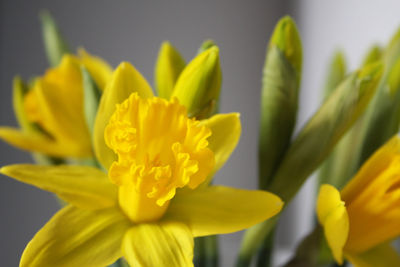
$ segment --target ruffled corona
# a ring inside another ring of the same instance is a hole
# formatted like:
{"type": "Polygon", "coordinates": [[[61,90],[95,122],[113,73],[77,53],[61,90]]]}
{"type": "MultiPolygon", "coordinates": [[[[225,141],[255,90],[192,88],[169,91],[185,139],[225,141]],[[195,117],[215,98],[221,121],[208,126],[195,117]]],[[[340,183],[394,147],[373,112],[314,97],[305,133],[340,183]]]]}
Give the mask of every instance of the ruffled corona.
{"type": "Polygon", "coordinates": [[[135,93],[117,107],[105,131],[105,142],[118,156],[118,160],[113,163],[109,170],[109,176],[112,182],[119,185],[119,203],[122,209],[133,222],[154,221],[160,218],[166,210],[170,201],[175,195],[177,188],[187,187],[194,189],[205,180],[214,167],[214,154],[208,147],[207,139],[211,134],[211,130],[196,120],[188,118],[186,108],[178,103],[176,99],[169,101],[156,97],[142,99],[135,93]]]}

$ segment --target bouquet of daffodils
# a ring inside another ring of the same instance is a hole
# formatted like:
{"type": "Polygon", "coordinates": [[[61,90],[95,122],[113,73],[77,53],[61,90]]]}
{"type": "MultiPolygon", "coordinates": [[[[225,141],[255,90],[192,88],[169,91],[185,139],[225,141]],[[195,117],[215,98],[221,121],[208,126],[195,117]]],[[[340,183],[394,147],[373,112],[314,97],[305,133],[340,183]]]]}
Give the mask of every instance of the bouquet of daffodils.
{"type": "Polygon", "coordinates": [[[50,67],[43,75],[26,82],[16,76],[13,86],[13,106],[20,128],[0,127],[0,138],[11,145],[31,152],[37,164],[20,164],[1,167],[0,172],[17,180],[54,193],[60,203],[60,210],[41,228],[27,245],[21,257],[20,266],[181,266],[218,267],[218,235],[246,229],[236,263],[237,267],[249,266],[254,262],[259,266],[270,266],[274,245],[274,233],[279,220],[279,214],[293,198],[310,175],[319,168],[319,191],[317,200],[315,229],[302,241],[285,267],[345,265],[350,262],[355,266],[400,266],[400,256],[390,243],[400,235],[400,138],[396,136],[400,125],[400,32],[395,35],[386,47],[373,47],[358,70],[347,71],[343,53],[334,54],[327,76],[323,104],[297,134],[292,134],[296,121],[302,64],[301,38],[291,17],[284,17],[278,22],[269,42],[262,79],[259,145],[259,190],[245,190],[212,184],[213,176],[226,162],[240,139],[241,125],[238,113],[218,114],[221,83],[221,70],[219,62],[219,48],[211,41],[205,41],[188,64],[169,42],[162,43],[155,69],[155,91],[131,63],[122,62],[115,69],[102,59],[81,49],[75,54],[71,51],[50,14],[45,12],[41,14],[44,41],[50,67]]]}

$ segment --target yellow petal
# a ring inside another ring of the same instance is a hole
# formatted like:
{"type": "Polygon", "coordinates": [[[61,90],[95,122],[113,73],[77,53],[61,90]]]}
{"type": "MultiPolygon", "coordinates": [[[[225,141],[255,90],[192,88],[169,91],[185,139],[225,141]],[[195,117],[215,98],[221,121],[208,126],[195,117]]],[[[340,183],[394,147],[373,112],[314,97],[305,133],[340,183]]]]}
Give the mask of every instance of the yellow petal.
{"type": "Polygon", "coordinates": [[[82,49],[78,49],[78,53],[83,64],[88,70],[91,75],[99,88],[102,90],[105,88],[106,83],[110,80],[112,73],[112,68],[102,59],[98,57],[91,55],[81,48],[82,49]]]}
{"type": "Polygon", "coordinates": [[[240,113],[231,113],[227,114],[221,114],[215,115],[209,119],[201,121],[211,130],[212,134],[208,139],[209,143],[209,148],[214,152],[215,160],[215,166],[213,171],[206,182],[203,183],[203,185],[207,185],[211,180],[213,176],[224,164],[228,159],[231,154],[235,148],[239,140],[241,132],[240,113]]]}
{"type": "Polygon", "coordinates": [[[317,202],[317,211],[318,219],[322,226],[323,226],[326,239],[335,259],[339,264],[343,264],[343,248],[347,240],[349,231],[349,220],[347,212],[343,201],[341,201],[340,194],[338,190],[334,187],[330,185],[322,185],[320,191],[317,202]]]}
{"type": "Polygon", "coordinates": [[[2,139],[6,142],[12,145],[21,149],[35,152],[39,152],[44,154],[53,156],[58,157],[67,157],[73,155],[76,157],[89,157],[91,154],[91,152],[81,148],[77,143],[63,142],[57,142],[42,134],[38,133],[25,133],[20,131],[20,130],[9,127],[0,127],[0,139],[2,139]]]}
{"type": "Polygon", "coordinates": [[[368,184],[387,168],[391,164],[392,160],[395,156],[400,154],[400,138],[397,136],[395,136],[379,149],[362,165],[361,169],[357,172],[356,176],[352,179],[350,181],[341,192],[343,199],[348,203],[352,202],[360,193],[360,189],[365,188],[367,184],[368,184]]]}
{"type": "Polygon", "coordinates": [[[185,61],[176,49],[168,42],[164,42],[161,46],[156,65],[155,70],[155,82],[158,96],[169,100],[176,82],[181,72],[185,66],[185,61]]]}
{"type": "Polygon", "coordinates": [[[156,266],[160,267],[167,266],[193,266],[193,250],[194,244],[192,235],[190,229],[185,225],[177,223],[170,223],[161,225],[155,224],[142,224],[132,227],[126,234],[123,239],[122,248],[124,256],[128,261],[131,266],[139,267],[156,266]]]}
{"type": "Polygon", "coordinates": [[[32,267],[36,266],[40,267],[45,266],[82,266],[89,267],[106,266],[111,264],[123,255],[120,248],[123,236],[132,224],[116,209],[112,208],[93,211],[80,209],[73,206],[67,206],[54,215],[50,220],[34,237],[28,244],[21,258],[20,266],[23,267],[27,266],[32,267]]]}
{"type": "Polygon", "coordinates": [[[152,97],[153,95],[150,87],[147,82],[137,70],[130,64],[126,62],[122,62],[114,72],[110,81],[107,85],[100,102],[95,122],[94,131],[94,147],[96,156],[104,168],[108,169],[112,162],[116,159],[116,155],[111,149],[106,146],[104,138],[104,130],[116,108],[116,105],[121,103],[130,96],[133,92],[137,92],[141,98],[145,98],[152,97]]]}
{"type": "Polygon", "coordinates": [[[400,256],[392,246],[388,242],[360,254],[346,254],[346,258],[356,267],[389,267],[400,266],[400,256]]]}
{"type": "Polygon", "coordinates": [[[117,203],[117,190],[116,186],[109,182],[107,175],[96,168],[85,166],[59,165],[61,166],[44,166],[24,164],[6,166],[1,168],[0,172],[22,182],[36,186],[44,190],[55,193],[64,200],[79,207],[95,209],[103,208],[112,206],[117,203]]]}
{"type": "Polygon", "coordinates": [[[89,131],[84,117],[83,102],[83,91],[82,78],[79,66],[79,60],[71,55],[64,56],[60,65],[56,68],[48,70],[43,78],[38,80],[33,88],[36,98],[37,104],[39,107],[41,119],[38,123],[57,140],[73,142],[79,143],[82,150],[91,151],[91,144],[89,131]]]}
{"type": "Polygon", "coordinates": [[[191,229],[194,236],[204,236],[208,235],[229,233],[239,231],[266,220],[275,215],[282,209],[283,203],[278,196],[264,191],[254,190],[255,191],[237,189],[221,186],[212,186],[205,188],[180,194],[177,194],[175,198],[171,201],[170,206],[163,220],[168,221],[178,221],[186,223],[191,229]]]}

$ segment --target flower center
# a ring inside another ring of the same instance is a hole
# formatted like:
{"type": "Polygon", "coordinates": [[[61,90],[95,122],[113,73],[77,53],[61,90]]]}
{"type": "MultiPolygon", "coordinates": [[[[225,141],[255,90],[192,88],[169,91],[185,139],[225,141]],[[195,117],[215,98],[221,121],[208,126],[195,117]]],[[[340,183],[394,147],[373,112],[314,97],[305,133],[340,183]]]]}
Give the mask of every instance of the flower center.
{"type": "Polygon", "coordinates": [[[168,207],[169,202],[175,195],[177,188],[182,188],[186,186],[193,189],[203,182],[211,172],[214,165],[214,154],[208,147],[207,139],[211,134],[211,130],[196,120],[188,118],[186,108],[178,103],[176,99],[169,102],[163,99],[155,97],[147,99],[142,99],[135,93],[118,106],[105,130],[105,137],[106,143],[118,156],[118,160],[113,163],[109,170],[109,176],[112,182],[119,186],[119,203],[122,209],[133,222],[155,221],[162,217],[168,207]]]}

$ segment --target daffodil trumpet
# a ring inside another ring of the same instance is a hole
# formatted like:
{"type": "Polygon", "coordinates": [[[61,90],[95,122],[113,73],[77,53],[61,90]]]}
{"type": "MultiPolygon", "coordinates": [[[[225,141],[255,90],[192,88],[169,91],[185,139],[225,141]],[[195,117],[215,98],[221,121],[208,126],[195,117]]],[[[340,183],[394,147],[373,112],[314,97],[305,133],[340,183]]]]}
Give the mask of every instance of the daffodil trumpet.
{"type": "Polygon", "coordinates": [[[283,203],[279,197],[264,191],[241,190],[222,186],[209,186],[210,178],[225,163],[238,141],[241,127],[238,113],[215,115],[209,119],[201,121],[188,117],[187,109],[177,97],[168,100],[154,97],[145,79],[128,63],[122,63],[115,71],[102,96],[94,127],[94,150],[107,173],[94,167],[66,165],[56,166],[14,165],[3,167],[1,173],[54,193],[69,204],[60,210],[35,236],[27,246],[22,256],[20,266],[106,266],[123,256],[133,266],[193,266],[193,237],[227,233],[244,229],[272,217],[281,210],[283,203]]]}
{"type": "Polygon", "coordinates": [[[335,187],[326,184],[321,186],[318,198],[317,207],[318,220],[323,227],[327,242],[337,263],[342,264],[345,257],[357,267],[367,267],[378,266],[383,267],[400,266],[400,255],[391,247],[390,242],[400,235],[400,207],[400,138],[396,135],[372,155],[364,164],[358,172],[340,192],[335,187]]]}

